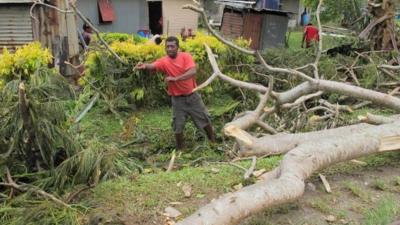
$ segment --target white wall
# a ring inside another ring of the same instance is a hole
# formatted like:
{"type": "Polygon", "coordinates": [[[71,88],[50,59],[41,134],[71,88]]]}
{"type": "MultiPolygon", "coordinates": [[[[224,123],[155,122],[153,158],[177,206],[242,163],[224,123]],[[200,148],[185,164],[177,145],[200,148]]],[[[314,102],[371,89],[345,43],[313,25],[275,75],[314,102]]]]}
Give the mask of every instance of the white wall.
{"type": "Polygon", "coordinates": [[[176,35],[180,34],[181,28],[185,27],[186,28],[192,28],[194,32],[197,30],[198,22],[198,14],[190,10],[186,9],[182,9],[182,6],[186,4],[190,4],[193,2],[190,0],[163,0],[162,4],[163,10],[163,30],[164,34],[172,35],[176,35]]]}

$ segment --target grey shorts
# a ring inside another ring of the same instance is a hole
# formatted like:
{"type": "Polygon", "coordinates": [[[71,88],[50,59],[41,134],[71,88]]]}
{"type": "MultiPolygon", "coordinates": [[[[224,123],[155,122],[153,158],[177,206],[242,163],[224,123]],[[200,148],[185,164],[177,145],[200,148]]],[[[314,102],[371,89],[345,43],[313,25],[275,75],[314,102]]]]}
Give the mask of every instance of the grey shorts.
{"type": "Polygon", "coordinates": [[[173,115],[172,126],[175,133],[182,133],[186,122],[186,119],[190,116],[195,124],[197,128],[202,129],[207,125],[211,123],[209,114],[207,109],[204,104],[200,95],[196,91],[190,95],[184,96],[171,96],[173,115]]]}

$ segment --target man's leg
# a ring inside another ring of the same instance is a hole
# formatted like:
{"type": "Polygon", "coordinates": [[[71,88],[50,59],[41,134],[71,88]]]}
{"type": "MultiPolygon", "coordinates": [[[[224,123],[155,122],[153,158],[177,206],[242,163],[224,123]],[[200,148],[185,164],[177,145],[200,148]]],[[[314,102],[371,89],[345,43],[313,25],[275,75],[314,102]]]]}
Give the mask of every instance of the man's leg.
{"type": "Polygon", "coordinates": [[[214,143],[216,142],[214,130],[213,132],[213,128],[211,124],[207,124],[203,129],[204,129],[206,133],[209,140],[214,143]]]}
{"type": "Polygon", "coordinates": [[[203,102],[200,95],[198,93],[194,93],[190,98],[192,98],[190,100],[191,108],[189,109],[189,113],[196,126],[200,129],[204,130],[208,138],[211,142],[215,142],[215,135],[208,112],[208,111],[203,102]]]}
{"type": "Polygon", "coordinates": [[[183,133],[175,133],[176,147],[177,150],[180,150],[184,148],[184,137],[183,133]]]}
{"type": "Polygon", "coordinates": [[[184,148],[184,136],[183,132],[185,124],[186,117],[186,113],[184,112],[182,102],[182,98],[176,97],[171,97],[172,107],[173,112],[172,127],[175,134],[176,147],[177,151],[184,148]]]}

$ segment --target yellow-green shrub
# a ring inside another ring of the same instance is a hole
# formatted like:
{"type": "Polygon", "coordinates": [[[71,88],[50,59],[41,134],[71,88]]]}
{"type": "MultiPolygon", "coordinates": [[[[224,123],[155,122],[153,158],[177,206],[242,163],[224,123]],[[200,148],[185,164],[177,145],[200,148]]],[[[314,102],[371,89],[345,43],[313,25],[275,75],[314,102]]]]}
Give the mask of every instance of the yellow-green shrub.
{"type": "MultiPolygon", "coordinates": [[[[136,103],[140,102],[149,105],[156,105],[163,101],[167,100],[166,89],[162,76],[156,76],[144,71],[139,71],[133,70],[134,66],[139,62],[145,62],[150,63],[165,55],[164,44],[159,45],[142,43],[136,44],[131,41],[122,42],[116,41],[111,44],[111,48],[126,62],[126,66],[122,64],[107,52],[91,52],[86,62],[86,74],[84,79],[90,81],[90,83],[100,89],[108,95],[110,99],[118,97],[123,93],[136,103]]],[[[232,65],[253,63],[254,57],[243,54],[226,46],[214,37],[199,32],[194,39],[188,39],[184,42],[180,41],[180,51],[190,52],[196,62],[198,70],[196,80],[200,83],[207,79],[212,73],[211,67],[208,61],[207,55],[204,45],[205,43],[212,49],[213,53],[218,55],[218,60],[221,70],[233,70],[238,73],[245,72],[232,67],[232,65]]],[[[225,93],[224,86],[216,82],[212,86],[208,92],[214,96],[217,94],[225,93]]],[[[242,46],[249,46],[249,42],[240,38],[237,43],[242,46]]]]}
{"type": "Polygon", "coordinates": [[[0,78],[6,82],[17,78],[28,79],[35,71],[44,66],[50,63],[52,58],[51,54],[48,49],[42,48],[40,42],[33,42],[29,44],[21,47],[16,50],[15,53],[10,53],[5,47],[3,50],[3,54],[0,55],[0,78]]]}
{"type": "MultiPolygon", "coordinates": [[[[103,40],[110,44],[117,41],[121,42],[125,41],[135,43],[144,43],[148,40],[136,34],[118,33],[101,33],[100,35],[103,40]]],[[[96,38],[98,37],[94,36],[94,40],[98,39],[96,38]]]]}

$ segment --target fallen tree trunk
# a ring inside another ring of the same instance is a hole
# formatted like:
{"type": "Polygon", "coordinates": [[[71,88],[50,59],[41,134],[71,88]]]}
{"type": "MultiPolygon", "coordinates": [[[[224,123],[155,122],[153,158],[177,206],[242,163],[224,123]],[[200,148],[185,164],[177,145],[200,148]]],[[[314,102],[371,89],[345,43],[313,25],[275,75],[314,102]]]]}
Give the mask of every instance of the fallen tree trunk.
{"type": "Polygon", "coordinates": [[[312,140],[301,143],[285,155],[278,168],[269,174],[264,175],[264,180],[253,185],[244,188],[234,193],[228,193],[213,201],[198,210],[190,216],[176,224],[179,225],[190,225],[194,224],[198,225],[237,224],[245,218],[257,212],[274,206],[293,201],[303,195],[305,185],[304,180],[311,176],[315,172],[322,169],[339,162],[347,161],[371,154],[387,150],[400,149],[400,119],[392,123],[371,127],[368,132],[361,132],[350,135],[352,127],[342,128],[343,131],[348,128],[348,131],[334,135],[325,135],[321,132],[319,141],[312,140]],[[391,148],[385,147],[387,140],[392,140],[396,140],[391,148]]]}
{"type": "MultiPolygon", "coordinates": [[[[206,82],[199,86],[197,90],[209,85],[214,79],[219,78],[237,87],[250,89],[264,94],[255,110],[242,113],[224,127],[224,133],[229,136],[234,137],[239,146],[241,155],[266,155],[286,153],[280,165],[270,172],[262,175],[262,181],[233,193],[226,194],[204,206],[194,213],[177,224],[182,225],[222,225],[237,224],[245,218],[259,211],[294,200],[302,196],[305,186],[304,181],[316,171],[337,163],[380,152],[400,149],[400,118],[394,117],[389,119],[368,117],[367,120],[377,123],[386,123],[381,125],[360,124],[333,129],[297,134],[276,133],[274,129],[262,121],[266,116],[279,111],[280,108],[288,108],[295,107],[309,99],[320,96],[323,92],[340,94],[374,103],[400,112],[400,99],[390,95],[359,87],[340,82],[321,79],[318,73],[318,66],[322,46],[320,42],[315,62],[296,69],[274,67],[267,64],[259,52],[244,49],[225,39],[208,26],[206,27],[222,42],[246,54],[253,55],[269,72],[282,73],[299,77],[306,81],[286,91],[280,92],[274,92],[271,84],[268,88],[262,85],[235,80],[223,74],[219,69],[213,53],[206,45],[206,48],[214,73],[206,82]],[[245,130],[256,124],[276,135],[269,135],[259,138],[252,135],[245,130]],[[312,77],[299,70],[312,65],[313,71],[312,77]],[[275,107],[260,109],[265,106],[269,95],[274,102],[275,107]]],[[[207,26],[207,17],[203,9],[193,6],[187,5],[183,7],[200,13],[207,26]]],[[[319,11],[323,0],[320,0],[317,12],[317,20],[320,28],[319,11]]],[[[335,111],[339,111],[338,105],[335,111]]]]}

